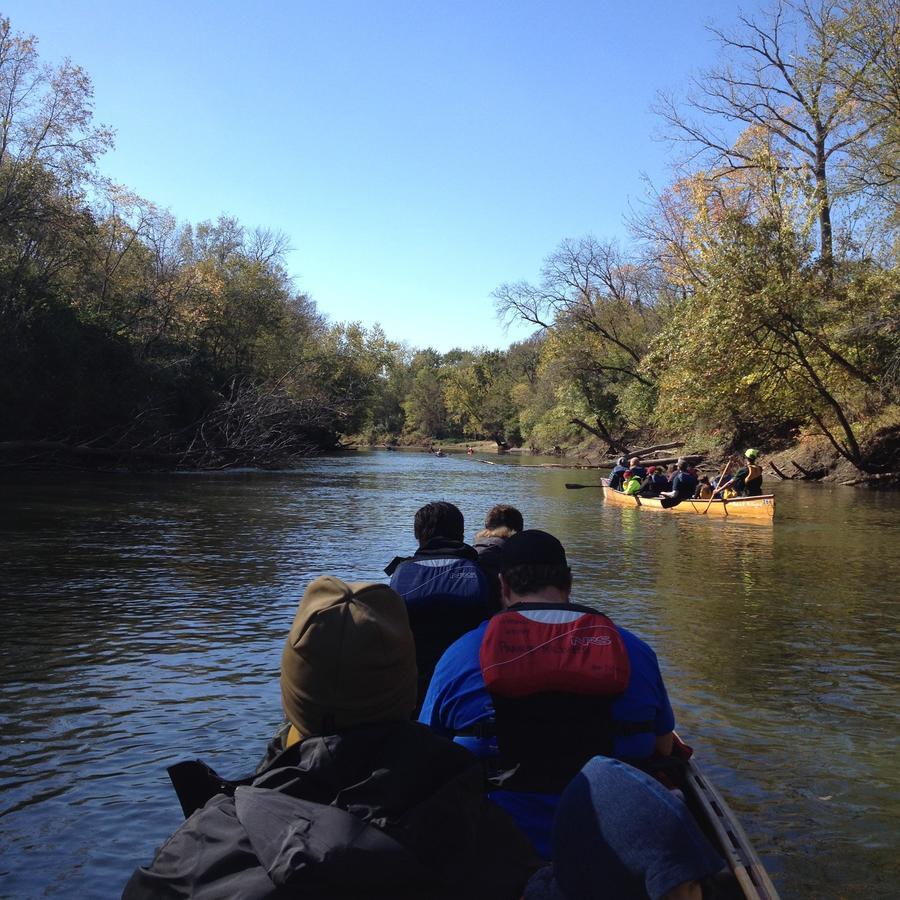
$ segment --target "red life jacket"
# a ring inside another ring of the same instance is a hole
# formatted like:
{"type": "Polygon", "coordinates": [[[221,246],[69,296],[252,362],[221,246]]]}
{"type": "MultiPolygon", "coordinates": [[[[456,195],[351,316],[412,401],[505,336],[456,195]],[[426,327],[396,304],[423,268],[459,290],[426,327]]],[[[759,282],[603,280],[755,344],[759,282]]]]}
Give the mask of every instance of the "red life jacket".
{"type": "Polygon", "coordinates": [[[496,733],[502,769],[516,769],[514,789],[552,792],[560,790],[593,755],[612,755],[614,732],[611,705],[628,688],[630,663],[626,648],[612,620],[591,608],[570,604],[522,604],[495,615],[489,623],[480,648],[480,664],[485,684],[494,704],[496,733]]]}

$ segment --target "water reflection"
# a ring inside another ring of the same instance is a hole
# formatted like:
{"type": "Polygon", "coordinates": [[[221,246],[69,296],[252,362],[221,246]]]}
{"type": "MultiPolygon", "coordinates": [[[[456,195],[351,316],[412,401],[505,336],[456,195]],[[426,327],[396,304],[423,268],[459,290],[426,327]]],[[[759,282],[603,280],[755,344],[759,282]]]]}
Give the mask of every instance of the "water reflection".
{"type": "Polygon", "coordinates": [[[178,806],[166,780],[165,766],[181,758],[203,756],[223,772],[237,773],[254,764],[279,717],[277,674],[281,645],[303,586],[322,571],[350,579],[380,579],[387,560],[413,549],[412,514],[425,501],[444,497],[460,504],[472,535],[493,502],[508,501],[522,508],[527,524],[557,533],[567,548],[575,575],[576,599],[595,605],[654,644],[661,661],[683,734],[693,742],[738,810],[786,896],[891,895],[898,779],[888,752],[896,733],[896,654],[899,497],[788,483],[779,486],[775,527],[603,507],[598,490],[566,491],[564,481],[595,482],[595,474],[503,464],[486,467],[463,457],[434,458],[423,454],[381,453],[312,461],[296,471],[167,477],[35,478],[5,484],[0,530],[0,821],[5,849],[0,867],[4,894],[12,896],[109,896],[179,821],[178,806]]]}

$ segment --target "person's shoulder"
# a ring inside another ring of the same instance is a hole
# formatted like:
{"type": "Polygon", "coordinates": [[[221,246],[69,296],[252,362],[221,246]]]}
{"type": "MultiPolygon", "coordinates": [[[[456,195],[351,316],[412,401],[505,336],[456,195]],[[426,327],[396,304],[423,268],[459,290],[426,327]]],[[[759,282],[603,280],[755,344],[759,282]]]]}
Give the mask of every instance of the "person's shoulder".
{"type": "Polygon", "coordinates": [[[472,655],[477,659],[478,653],[490,620],[486,619],[473,629],[465,633],[448,646],[441,659],[447,657],[451,658],[468,657],[472,655]]]}
{"type": "Polygon", "coordinates": [[[629,630],[619,625],[615,625],[631,658],[645,658],[656,663],[657,657],[655,652],[650,644],[629,630]]]}

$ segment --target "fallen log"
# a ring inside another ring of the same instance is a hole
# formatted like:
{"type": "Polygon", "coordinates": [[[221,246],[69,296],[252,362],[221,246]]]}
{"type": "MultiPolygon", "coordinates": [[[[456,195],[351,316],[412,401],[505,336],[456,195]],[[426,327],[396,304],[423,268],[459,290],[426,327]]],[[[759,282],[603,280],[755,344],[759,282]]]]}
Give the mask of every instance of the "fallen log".
{"type": "MultiPolygon", "coordinates": [[[[676,457],[670,457],[640,460],[640,464],[645,467],[654,466],[660,467],[675,464],[680,460],[685,460],[690,464],[695,466],[706,460],[706,454],[692,454],[676,457]]],[[[616,464],[615,461],[605,461],[597,464],[594,468],[605,469],[611,468],[616,464]]]]}
{"type": "Polygon", "coordinates": [[[790,462],[802,475],[805,480],[816,480],[820,479],[825,475],[827,471],[824,467],[813,471],[808,470],[799,465],[793,458],[790,462]]]}
{"type": "Polygon", "coordinates": [[[676,441],[668,443],[660,444],[644,448],[636,449],[629,452],[629,459],[633,457],[641,457],[649,453],[679,448],[684,446],[685,441],[676,441]]]}
{"type": "Polygon", "coordinates": [[[841,485],[848,486],[862,484],[870,484],[888,480],[900,482],[900,472],[892,472],[888,473],[881,473],[863,476],[846,481],[840,482],[841,485]]]}
{"type": "Polygon", "coordinates": [[[774,462],[770,461],[769,460],[769,464],[774,474],[783,480],[791,480],[791,476],[786,475],[778,468],[774,462]]]}

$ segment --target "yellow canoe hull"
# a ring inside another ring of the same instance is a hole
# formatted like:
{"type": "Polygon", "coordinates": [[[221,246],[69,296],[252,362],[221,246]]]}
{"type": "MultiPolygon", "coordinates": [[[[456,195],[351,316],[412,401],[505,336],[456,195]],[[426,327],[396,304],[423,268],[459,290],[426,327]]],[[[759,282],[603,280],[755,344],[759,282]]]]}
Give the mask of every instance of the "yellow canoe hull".
{"type": "Polygon", "coordinates": [[[669,513],[688,513],[705,515],[716,518],[734,518],[772,521],[775,514],[775,495],[763,495],[751,497],[738,497],[727,500],[714,499],[711,503],[707,500],[683,500],[678,504],[667,509],[662,506],[660,498],[647,498],[634,495],[627,495],[604,484],[603,489],[604,503],[625,507],[637,507],[669,513]]]}

